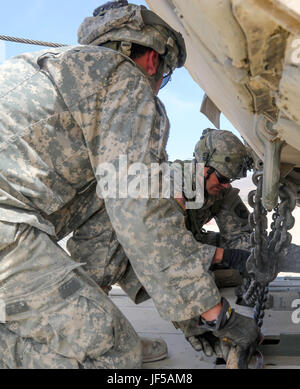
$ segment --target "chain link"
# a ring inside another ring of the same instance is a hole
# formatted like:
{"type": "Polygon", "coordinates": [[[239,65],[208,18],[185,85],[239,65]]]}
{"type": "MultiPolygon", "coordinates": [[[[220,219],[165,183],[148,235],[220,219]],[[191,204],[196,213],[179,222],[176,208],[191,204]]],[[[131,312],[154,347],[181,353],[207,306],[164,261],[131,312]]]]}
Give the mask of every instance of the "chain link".
{"type": "Polygon", "coordinates": [[[253,212],[249,218],[249,224],[253,231],[250,238],[252,249],[246,265],[250,278],[245,280],[242,287],[243,291],[243,299],[249,307],[254,305],[254,319],[260,329],[263,325],[264,313],[267,305],[269,289],[268,284],[275,279],[278,273],[278,260],[280,255],[284,254],[291,242],[293,236],[287,231],[294,227],[295,220],[292,213],[296,205],[296,196],[290,184],[286,182],[280,183],[279,193],[280,201],[274,209],[270,229],[270,233],[267,232],[268,226],[267,212],[262,203],[262,195],[263,171],[256,171],[253,175],[253,183],[257,186],[256,190],[250,192],[248,198],[249,205],[253,208],[253,212]]]}

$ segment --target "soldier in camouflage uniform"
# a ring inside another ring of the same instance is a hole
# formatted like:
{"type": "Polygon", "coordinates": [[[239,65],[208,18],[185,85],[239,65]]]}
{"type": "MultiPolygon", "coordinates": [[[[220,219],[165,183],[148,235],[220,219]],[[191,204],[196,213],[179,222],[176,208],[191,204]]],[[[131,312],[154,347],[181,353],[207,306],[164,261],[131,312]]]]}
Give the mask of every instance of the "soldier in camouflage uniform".
{"type": "MultiPolygon", "coordinates": [[[[130,263],[117,239],[107,214],[103,208],[79,228],[75,230],[67,245],[70,252],[77,261],[86,263],[85,268],[94,280],[103,288],[108,288],[118,282],[136,304],[146,300],[149,296],[135,275],[130,263]],[[99,257],[103,262],[99,266],[99,257]]],[[[229,249],[238,249],[249,250],[251,230],[248,223],[249,212],[239,195],[239,190],[231,186],[229,182],[221,185],[217,182],[219,193],[212,194],[205,191],[204,203],[200,208],[188,209],[184,206],[183,199],[175,198],[184,216],[186,228],[191,231],[195,239],[201,243],[229,249]],[[203,226],[214,218],[221,232],[205,231],[203,226]]],[[[241,161],[246,152],[244,147],[237,137],[227,131],[206,129],[203,134],[213,133],[218,141],[217,147],[221,149],[225,157],[226,153],[232,154],[232,150],[237,150],[237,154],[241,153],[241,161]]],[[[235,286],[241,282],[240,272],[234,269],[218,270],[227,266],[213,265],[214,273],[218,287],[235,286]]],[[[203,161],[200,145],[206,140],[203,135],[195,148],[195,158],[192,164],[203,161]]],[[[176,160],[175,163],[183,168],[184,163],[190,162],[176,160]]],[[[224,171],[228,166],[224,158],[224,165],[219,170],[224,171]]],[[[194,180],[191,172],[190,181],[194,180]]],[[[201,247],[198,252],[201,254],[201,247]]],[[[227,171],[227,175],[232,173],[227,171]]],[[[184,187],[184,181],[181,185],[184,187]]]]}
{"type": "MultiPolygon", "coordinates": [[[[123,264],[115,282],[123,271],[128,277],[125,255],[148,295],[152,297],[161,316],[166,320],[179,322],[193,320],[201,326],[199,334],[210,332],[221,342],[226,338],[246,349],[257,341],[258,331],[253,321],[236,314],[221,297],[209,270],[212,259],[217,260],[215,246],[199,244],[184,227],[185,220],[174,199],[99,198],[96,193],[97,169],[100,163],[110,163],[118,170],[119,155],[127,155],[129,165],[139,161],[148,166],[168,160],[165,149],[169,130],[169,122],[163,105],[156,95],[165,75],[166,79],[175,68],[183,66],[185,59],[185,47],[181,36],[154,14],[143,7],[128,4],[123,0],[98,9],[92,18],[86,18],[79,30],[79,46],[45,50],[39,53],[25,54],[8,61],[0,67],[0,135],[1,139],[0,190],[0,297],[6,304],[6,319],[0,326],[0,365],[4,368],[139,368],[142,364],[142,344],[131,325],[101,289],[98,277],[106,284],[109,276],[101,273],[95,263],[88,269],[84,269],[83,255],[79,254],[76,262],[76,250],[69,256],[60,247],[57,242],[74,230],[85,227],[96,214],[101,213],[108,218],[113,230],[102,233],[109,243],[100,261],[109,260],[113,251],[123,264]],[[209,320],[214,315],[217,319],[217,326],[204,329],[201,318],[209,320]],[[133,56],[136,44],[147,48],[143,55],[133,56]]],[[[89,238],[95,233],[97,245],[98,231],[89,230],[89,238]]]]}
{"type": "MultiPolygon", "coordinates": [[[[228,177],[241,178],[246,176],[246,172],[250,165],[245,147],[238,138],[228,131],[206,129],[195,148],[193,165],[197,163],[205,163],[206,185],[204,196],[204,203],[200,208],[190,209],[185,207],[185,202],[188,196],[176,199],[180,211],[184,216],[186,228],[191,231],[195,239],[202,244],[198,249],[200,259],[207,245],[225,249],[228,255],[233,252],[241,256],[229,265],[235,268],[228,268],[229,263],[215,264],[210,267],[218,288],[238,285],[242,280],[242,275],[246,275],[245,264],[249,255],[251,230],[248,223],[249,211],[239,196],[239,190],[232,187],[230,183],[234,179],[225,179],[224,176],[228,177]],[[221,232],[206,231],[202,228],[214,217],[221,232]],[[210,161],[204,161],[210,150],[210,143],[212,150],[216,150],[210,161]],[[222,185],[215,174],[219,177],[223,176],[222,185]],[[236,173],[235,164],[240,171],[236,173]],[[227,249],[240,249],[232,251],[227,249]]],[[[67,245],[70,252],[77,261],[86,263],[84,268],[95,281],[104,289],[109,289],[114,283],[118,283],[134,303],[138,304],[150,298],[144,287],[137,277],[117,238],[108,216],[104,209],[101,209],[74,232],[67,245]],[[101,264],[98,258],[102,259],[101,264]]],[[[190,336],[190,329],[186,330],[186,324],[175,323],[176,328],[181,328],[193,346],[199,350],[199,340],[190,336]]],[[[196,170],[189,169],[190,176],[185,178],[189,183],[197,179],[194,175],[196,170]]],[[[177,160],[175,168],[184,170],[184,163],[190,162],[177,160]]],[[[204,352],[208,355],[212,355],[213,351],[209,344],[205,344],[204,352]]],[[[181,184],[184,192],[184,179],[181,184]]]]}
{"type": "MultiPolygon", "coordinates": [[[[251,170],[252,160],[241,141],[231,132],[211,129],[205,129],[200,140],[195,147],[193,164],[204,163],[204,203],[200,208],[192,209],[185,209],[184,205],[186,198],[177,199],[184,209],[187,229],[191,231],[196,240],[204,244],[214,245],[217,249],[211,267],[215,277],[215,281],[218,287],[235,286],[242,282],[242,277],[248,277],[246,263],[250,253],[251,244],[250,239],[251,229],[248,223],[249,211],[238,194],[239,190],[232,187],[231,183],[235,180],[247,176],[247,170],[251,170]],[[219,228],[219,232],[205,231],[203,226],[214,218],[219,228]]],[[[196,350],[203,350],[209,357],[215,352],[222,357],[220,346],[210,334],[193,336],[195,332],[193,321],[189,321],[181,325],[187,338],[196,350]]],[[[180,323],[174,323],[180,328],[180,323]]],[[[191,180],[197,180],[196,176],[191,180]]]]}
{"type": "MultiPolygon", "coordinates": [[[[239,190],[232,187],[230,183],[235,179],[239,179],[246,176],[247,172],[251,167],[251,160],[242,142],[229,131],[225,131],[206,129],[201,137],[200,141],[196,144],[194,152],[195,163],[204,163],[206,177],[205,200],[203,206],[197,209],[190,209],[186,210],[186,226],[193,234],[195,238],[200,242],[213,245],[225,249],[235,249],[250,250],[251,246],[250,239],[251,229],[248,222],[249,212],[239,195],[239,190]],[[214,218],[219,228],[219,232],[205,231],[203,226],[214,218]],[[241,171],[236,173],[235,166],[241,171]]],[[[216,282],[219,287],[226,286],[235,286],[242,281],[239,271],[233,269],[219,270],[227,266],[213,265],[216,282]]]]}

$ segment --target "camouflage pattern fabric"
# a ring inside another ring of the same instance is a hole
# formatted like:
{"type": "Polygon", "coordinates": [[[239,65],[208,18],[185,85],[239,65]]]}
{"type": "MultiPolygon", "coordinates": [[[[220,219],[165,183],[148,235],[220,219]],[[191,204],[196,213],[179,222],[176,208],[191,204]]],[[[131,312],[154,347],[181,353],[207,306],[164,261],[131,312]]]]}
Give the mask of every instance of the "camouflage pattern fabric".
{"type": "MultiPolygon", "coordinates": [[[[3,128],[4,137],[0,145],[6,145],[1,154],[2,166],[7,166],[1,173],[4,195],[0,202],[13,208],[28,208],[38,219],[46,230],[45,220],[49,223],[51,216],[70,203],[95,177],[95,173],[100,163],[111,163],[118,169],[120,154],[127,155],[129,167],[133,162],[142,162],[150,167],[150,163],[168,161],[165,150],[169,129],[169,124],[164,107],[150,87],[149,81],[127,57],[105,48],[84,46],[39,54],[33,54],[10,61],[2,67],[1,78],[2,89],[7,91],[1,101],[1,112],[6,112],[12,123],[3,128]],[[26,96],[19,108],[17,101],[21,101],[19,96],[26,96]],[[19,68],[19,76],[11,78],[19,68]],[[22,73],[22,81],[18,78],[22,73]]],[[[217,304],[220,298],[218,291],[208,271],[215,249],[210,245],[202,246],[201,261],[198,252],[199,245],[188,232],[184,232],[184,219],[170,199],[105,199],[106,211],[122,246],[132,266],[148,293],[153,298],[160,313],[167,320],[177,320],[195,316],[217,304]]],[[[1,214],[0,219],[10,221],[12,217],[9,208],[1,214]]],[[[23,209],[16,222],[29,222],[23,209]]]]}
{"type": "MultiPolygon", "coordinates": [[[[106,12],[106,14],[95,17],[87,17],[81,25],[78,31],[78,43],[85,45],[100,45],[106,42],[112,42],[121,40],[128,42],[137,41],[144,46],[149,47],[153,47],[159,54],[163,55],[165,52],[165,46],[168,39],[167,31],[163,36],[163,33],[150,25],[146,26],[144,23],[141,12],[141,8],[135,5],[129,5],[128,7],[124,7],[117,9],[112,9],[106,12]],[[115,28],[117,24],[119,28],[115,28]]],[[[175,58],[178,58],[178,50],[174,43],[175,58]]]]}
{"type": "MultiPolygon", "coordinates": [[[[109,218],[104,208],[98,211],[81,226],[75,230],[73,235],[69,240],[67,246],[73,258],[77,261],[86,263],[84,268],[100,287],[111,286],[117,282],[134,302],[138,304],[150,298],[134,271],[118,240],[109,218]]],[[[184,212],[186,227],[192,232],[195,239],[203,244],[226,248],[238,248],[246,250],[250,248],[250,231],[248,223],[249,212],[238,194],[239,190],[232,187],[215,196],[211,196],[207,194],[203,207],[199,209],[190,209],[184,212]],[[217,222],[220,232],[205,231],[204,227],[213,217],[217,222]]],[[[201,259],[201,245],[198,250],[201,259]]]]}
{"type": "MultiPolygon", "coordinates": [[[[100,286],[111,285],[117,282],[133,301],[138,304],[150,297],[146,292],[131,266],[117,239],[109,219],[104,209],[102,209],[75,231],[73,236],[68,242],[68,248],[73,258],[86,263],[85,269],[100,286]],[[101,266],[98,259],[102,257],[101,266]],[[128,265],[125,271],[124,264],[128,265]]],[[[229,248],[250,249],[250,229],[248,223],[249,212],[240,197],[238,189],[230,187],[216,196],[210,196],[207,192],[203,207],[199,209],[190,209],[185,212],[186,227],[192,232],[196,240],[204,244],[209,244],[218,247],[229,248]],[[221,232],[205,231],[204,227],[214,217],[221,232]]],[[[195,325],[197,318],[176,323],[188,338],[192,333],[197,335],[199,331],[195,325]]],[[[232,279],[239,280],[238,272],[231,271],[228,284],[232,285],[232,279]]],[[[224,270],[217,270],[212,273],[217,276],[224,270]]],[[[228,274],[228,270],[222,276],[224,280],[228,274]]],[[[198,253],[201,259],[201,246],[198,253]]],[[[184,161],[176,161],[181,162],[182,166],[184,161]]]]}
{"type": "Polygon", "coordinates": [[[186,60],[186,49],[184,41],[180,33],[174,30],[157,15],[145,8],[147,7],[130,4],[122,7],[109,9],[99,13],[95,16],[85,18],[78,30],[78,43],[85,45],[101,45],[114,42],[120,42],[120,51],[125,55],[130,56],[131,50],[131,42],[147,47],[151,48],[164,56],[164,64],[172,71],[178,67],[182,67],[186,60]]]}
{"type": "Polygon", "coordinates": [[[67,248],[74,260],[80,262],[85,262],[83,268],[96,283],[102,288],[108,287],[118,283],[133,301],[134,303],[138,304],[150,298],[146,291],[138,279],[122,247],[118,241],[117,237],[106,211],[103,207],[90,218],[84,224],[74,231],[73,236],[67,241],[67,248]]]}
{"type": "Polygon", "coordinates": [[[243,174],[244,178],[246,175],[246,167],[244,165],[247,154],[246,148],[240,140],[230,131],[222,130],[206,129],[195,147],[194,153],[195,157],[198,162],[205,162],[205,166],[211,166],[227,178],[241,178],[239,175],[244,166],[243,174]]]}
{"type": "MultiPolygon", "coordinates": [[[[74,228],[78,227],[102,207],[98,200],[92,210],[80,201],[85,190],[93,198],[88,186],[94,185],[97,168],[101,162],[111,163],[118,169],[119,155],[127,155],[129,167],[133,162],[141,162],[150,167],[150,163],[167,161],[166,147],[169,131],[169,125],[164,106],[154,93],[148,80],[129,58],[107,48],[82,46],[49,50],[20,56],[8,61],[0,67],[0,146],[1,150],[0,179],[0,221],[4,222],[0,234],[1,259],[0,272],[2,296],[13,303],[21,297],[29,308],[25,321],[13,316],[4,327],[21,338],[28,338],[46,345],[56,352],[66,351],[67,358],[89,359],[100,361],[98,366],[132,366],[139,358],[133,358],[131,363],[124,357],[124,364],[118,359],[101,359],[103,355],[128,336],[123,327],[113,332],[117,338],[113,340],[110,333],[105,337],[106,332],[114,325],[129,328],[126,319],[116,313],[96,283],[87,287],[80,276],[75,277],[81,268],[80,264],[65,256],[55,242],[66,234],[60,215],[74,228]],[[74,278],[73,285],[84,284],[69,300],[60,301],[59,289],[74,278]],[[94,317],[97,324],[96,341],[83,317],[94,317]],[[66,315],[76,315],[80,328],[74,322],[65,328],[66,315]],[[19,236],[12,246],[5,247],[15,227],[19,236]],[[56,282],[43,293],[38,290],[52,280],[56,282]],[[40,324],[38,319],[44,308],[50,310],[40,324]],[[61,332],[63,337],[63,343],[55,335],[61,332]],[[90,300],[97,301],[97,305],[89,304],[90,300]],[[80,204],[79,211],[72,204],[80,204]],[[85,219],[78,219],[86,212],[85,219]],[[14,248],[18,254],[12,257],[14,248]]],[[[172,199],[120,199],[102,201],[118,240],[131,264],[132,268],[164,319],[171,321],[186,320],[197,316],[219,303],[220,295],[209,270],[215,247],[198,243],[185,228],[185,220],[172,199]]],[[[127,346],[133,350],[139,348],[127,342],[127,346]]]]}
{"type": "MultiPolygon", "coordinates": [[[[209,244],[218,247],[226,248],[250,250],[251,246],[250,239],[251,230],[248,221],[249,212],[239,195],[239,190],[231,186],[227,189],[225,189],[216,196],[212,196],[205,192],[205,200],[203,206],[199,209],[189,209],[185,211],[186,225],[187,229],[191,231],[196,240],[204,244],[209,244]],[[220,232],[208,231],[204,229],[206,223],[212,220],[215,219],[220,232]]],[[[211,272],[215,275],[217,286],[219,281],[220,285],[227,284],[231,286],[233,279],[242,281],[239,273],[234,270],[216,270],[219,266],[213,266],[215,271],[211,272]],[[229,276],[230,280],[225,278],[229,276]]],[[[187,338],[203,334],[203,330],[195,325],[196,318],[187,320],[174,323],[176,328],[180,328],[187,338]]]]}
{"type": "Polygon", "coordinates": [[[0,325],[1,364],[5,367],[18,368],[141,368],[141,346],[139,338],[128,321],[103,292],[81,268],[79,263],[74,262],[47,234],[31,226],[24,224],[0,223],[2,248],[0,252],[1,274],[0,298],[5,301],[6,311],[6,322],[0,325]]]}
{"type": "Polygon", "coordinates": [[[191,230],[196,239],[203,243],[215,245],[217,247],[250,250],[250,238],[251,230],[248,221],[249,211],[238,194],[239,190],[231,187],[219,193],[217,196],[211,196],[207,194],[202,209],[187,209],[186,222],[187,229],[191,230]],[[219,232],[204,231],[203,226],[214,218],[219,228],[219,232]]]}

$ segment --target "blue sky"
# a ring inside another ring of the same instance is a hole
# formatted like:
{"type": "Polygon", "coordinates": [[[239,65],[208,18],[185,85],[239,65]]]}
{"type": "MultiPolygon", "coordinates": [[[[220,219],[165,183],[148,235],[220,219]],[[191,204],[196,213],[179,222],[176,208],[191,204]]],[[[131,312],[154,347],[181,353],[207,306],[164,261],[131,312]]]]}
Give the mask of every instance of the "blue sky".
{"type": "MultiPolygon", "coordinates": [[[[77,30],[84,17],[91,16],[94,9],[105,2],[100,0],[50,0],[12,0],[1,3],[0,25],[1,27],[0,34],[39,40],[70,44],[77,44],[77,30]]],[[[170,83],[160,92],[159,96],[164,103],[166,107],[171,124],[171,130],[167,149],[170,160],[192,158],[194,146],[199,139],[203,129],[214,126],[199,112],[204,92],[200,88],[192,79],[187,70],[184,68],[176,70],[170,83]]],[[[7,59],[24,52],[44,49],[44,47],[5,42],[5,55],[7,59]]],[[[238,135],[238,133],[222,114],[221,128],[232,131],[238,135]]],[[[145,1],[131,0],[131,3],[146,5],[145,1]]]]}

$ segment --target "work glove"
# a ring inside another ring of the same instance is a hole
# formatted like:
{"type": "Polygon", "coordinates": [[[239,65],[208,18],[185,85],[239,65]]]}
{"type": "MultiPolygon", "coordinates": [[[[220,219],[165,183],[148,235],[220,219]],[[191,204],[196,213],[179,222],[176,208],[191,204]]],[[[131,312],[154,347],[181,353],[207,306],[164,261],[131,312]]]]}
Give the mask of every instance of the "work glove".
{"type": "Polygon", "coordinates": [[[222,309],[217,319],[213,321],[209,322],[200,317],[198,326],[204,330],[210,330],[214,336],[218,338],[221,342],[220,346],[226,362],[231,348],[236,347],[240,360],[242,366],[247,366],[248,363],[256,349],[261,339],[261,334],[259,329],[253,319],[247,317],[236,313],[234,309],[231,308],[228,302],[225,298],[222,298],[222,309]]]}
{"type": "Polygon", "coordinates": [[[211,332],[204,330],[202,334],[198,334],[198,335],[186,338],[187,340],[195,350],[199,352],[202,351],[208,357],[212,357],[210,356],[216,355],[217,358],[225,359],[227,355],[227,348],[224,355],[223,350],[223,346],[218,338],[211,332]]]}
{"type": "Polygon", "coordinates": [[[240,272],[243,277],[245,278],[249,277],[246,267],[247,260],[250,256],[250,252],[245,250],[235,249],[224,249],[223,259],[222,260],[220,264],[222,264],[232,269],[234,269],[240,272]]]}
{"type": "Polygon", "coordinates": [[[222,353],[222,349],[220,344],[220,340],[215,336],[214,336],[212,332],[206,329],[201,329],[198,325],[199,318],[195,318],[184,321],[178,322],[173,322],[173,325],[178,329],[179,327],[184,334],[186,339],[196,351],[200,352],[201,350],[208,357],[215,355],[219,358],[224,358],[222,353]]]}

